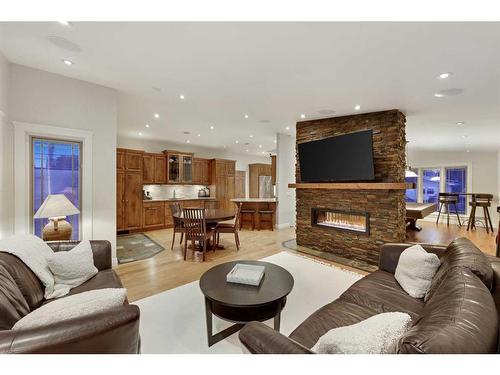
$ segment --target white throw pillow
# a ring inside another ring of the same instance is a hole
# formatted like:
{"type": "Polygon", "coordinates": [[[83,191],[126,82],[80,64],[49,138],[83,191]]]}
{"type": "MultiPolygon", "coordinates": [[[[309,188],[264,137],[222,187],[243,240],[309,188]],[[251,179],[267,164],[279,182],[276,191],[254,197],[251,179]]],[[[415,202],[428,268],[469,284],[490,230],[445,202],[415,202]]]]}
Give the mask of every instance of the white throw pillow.
{"type": "Polygon", "coordinates": [[[415,245],[406,249],[401,253],[398,264],[395,271],[395,278],[403,289],[411,296],[415,298],[423,298],[426,294],[431,286],[432,280],[440,265],[440,261],[437,255],[427,252],[421,245],[415,245]]]}
{"type": "Polygon", "coordinates": [[[393,344],[410,328],[411,322],[411,318],[408,314],[400,312],[388,312],[376,315],[353,325],[335,328],[329,331],[322,336],[311,350],[320,354],[381,354],[388,353],[393,344]]]}
{"type": "Polygon", "coordinates": [[[54,278],[55,283],[54,288],[54,297],[62,296],[68,294],[69,290],[82,284],[99,272],[94,265],[92,249],[90,241],[86,240],[81,242],[69,251],[64,251],[54,252],[46,259],[54,278]]]}
{"type": "Polygon", "coordinates": [[[55,252],[41,239],[33,235],[17,235],[12,237],[0,240],[0,251],[14,255],[20,259],[39,279],[45,288],[44,298],[53,298],[54,288],[54,278],[47,263],[47,258],[55,252]]]}
{"type": "Polygon", "coordinates": [[[123,305],[126,297],[126,289],[122,288],[105,288],[81,293],[52,301],[32,311],[17,322],[12,329],[16,330],[21,329],[26,329],[53,324],[62,321],[71,319],[104,311],[111,308],[123,305]]]}

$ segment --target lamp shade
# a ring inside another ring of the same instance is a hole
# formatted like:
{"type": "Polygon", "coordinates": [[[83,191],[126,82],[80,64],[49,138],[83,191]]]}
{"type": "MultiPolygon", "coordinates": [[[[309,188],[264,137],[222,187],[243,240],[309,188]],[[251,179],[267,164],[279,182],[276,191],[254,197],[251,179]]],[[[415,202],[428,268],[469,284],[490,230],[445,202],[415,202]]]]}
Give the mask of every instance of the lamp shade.
{"type": "Polygon", "coordinates": [[[405,176],[406,178],[411,177],[418,177],[418,176],[415,172],[410,169],[407,169],[405,172],[405,176]]]}
{"type": "Polygon", "coordinates": [[[47,196],[47,197],[37,211],[34,216],[35,219],[44,218],[48,218],[66,216],[77,214],[81,213],[68,199],[64,194],[52,194],[47,196]]]}

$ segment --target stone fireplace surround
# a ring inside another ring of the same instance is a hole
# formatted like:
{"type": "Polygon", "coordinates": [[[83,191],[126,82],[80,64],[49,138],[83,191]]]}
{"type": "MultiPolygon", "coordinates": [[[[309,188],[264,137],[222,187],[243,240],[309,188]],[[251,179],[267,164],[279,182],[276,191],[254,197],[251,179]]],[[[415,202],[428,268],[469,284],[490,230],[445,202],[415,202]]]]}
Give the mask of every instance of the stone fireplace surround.
{"type": "MultiPolygon", "coordinates": [[[[387,242],[405,242],[405,212],[404,189],[331,189],[297,188],[296,195],[296,208],[297,216],[296,237],[297,245],[327,253],[349,260],[374,265],[378,263],[380,245],[387,242]],[[368,220],[368,233],[344,230],[334,230],[313,224],[313,210],[322,208],[342,212],[366,213],[368,220]]],[[[375,182],[394,183],[404,183],[405,157],[405,117],[398,109],[386,111],[299,122],[296,127],[297,144],[326,138],[363,130],[373,130],[373,149],[375,176],[375,182]]],[[[297,151],[296,154],[296,182],[300,183],[300,172],[297,151]]]]}

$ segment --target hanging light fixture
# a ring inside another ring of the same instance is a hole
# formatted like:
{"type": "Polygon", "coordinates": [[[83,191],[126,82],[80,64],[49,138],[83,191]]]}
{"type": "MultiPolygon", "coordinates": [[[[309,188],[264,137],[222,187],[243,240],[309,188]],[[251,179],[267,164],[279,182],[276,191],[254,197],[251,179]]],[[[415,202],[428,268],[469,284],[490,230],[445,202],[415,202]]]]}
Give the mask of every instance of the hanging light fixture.
{"type": "Polygon", "coordinates": [[[409,141],[407,141],[406,144],[406,164],[407,166],[405,172],[405,178],[419,177],[418,176],[412,169],[411,171],[411,167],[409,164],[408,149],[408,145],[409,141]]]}

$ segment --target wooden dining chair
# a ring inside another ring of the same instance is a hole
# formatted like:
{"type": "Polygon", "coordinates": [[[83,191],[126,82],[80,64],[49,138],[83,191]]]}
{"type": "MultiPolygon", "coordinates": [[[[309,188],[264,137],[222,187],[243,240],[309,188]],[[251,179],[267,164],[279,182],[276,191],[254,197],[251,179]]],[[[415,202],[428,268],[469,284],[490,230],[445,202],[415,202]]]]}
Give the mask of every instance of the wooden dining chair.
{"type": "Polygon", "coordinates": [[[240,228],[240,224],[242,207],[241,201],[238,205],[237,210],[235,217],[234,222],[230,223],[224,222],[219,223],[215,228],[216,234],[216,243],[218,246],[220,237],[220,233],[230,233],[234,234],[236,247],[238,252],[239,250],[240,242],[238,233],[240,228]]]}
{"type": "Polygon", "coordinates": [[[185,230],[183,222],[179,217],[176,217],[176,215],[181,213],[182,211],[182,207],[181,209],[180,203],[176,202],[169,204],[169,206],[171,211],[173,222],[173,236],[172,240],[171,249],[172,250],[174,245],[176,232],[181,234],[180,243],[181,245],[182,243],[185,230]]]}
{"type": "Polygon", "coordinates": [[[185,240],[184,247],[184,260],[186,260],[188,242],[191,241],[193,249],[193,253],[196,249],[196,242],[198,242],[203,252],[203,261],[205,261],[205,256],[208,242],[212,237],[215,245],[215,230],[211,228],[207,228],[205,214],[205,209],[195,208],[186,208],[183,210],[184,218],[185,240]]]}

